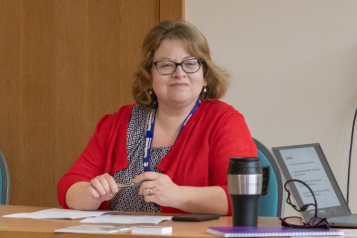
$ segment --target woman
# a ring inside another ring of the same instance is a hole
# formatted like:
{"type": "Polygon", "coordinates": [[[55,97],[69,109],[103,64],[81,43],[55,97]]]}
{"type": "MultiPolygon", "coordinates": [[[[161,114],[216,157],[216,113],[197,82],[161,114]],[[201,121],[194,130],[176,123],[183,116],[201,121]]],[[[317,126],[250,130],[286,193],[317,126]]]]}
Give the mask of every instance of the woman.
{"type": "Polygon", "coordinates": [[[226,93],[228,75],[212,62],[207,41],[203,35],[192,25],[186,22],[175,22],[166,21],[160,23],[149,32],[143,43],[142,56],[133,86],[133,95],[137,104],[122,107],[117,113],[104,116],[97,125],[95,133],[80,157],[67,173],[63,176],[58,185],[58,200],[63,207],[81,210],[91,210],[102,209],[126,211],[212,213],[231,215],[231,207],[227,184],[228,163],[230,157],[257,157],[257,150],[242,115],[232,107],[218,100],[226,93]],[[117,183],[133,182],[143,181],[140,187],[127,187],[118,189],[117,183]]]}

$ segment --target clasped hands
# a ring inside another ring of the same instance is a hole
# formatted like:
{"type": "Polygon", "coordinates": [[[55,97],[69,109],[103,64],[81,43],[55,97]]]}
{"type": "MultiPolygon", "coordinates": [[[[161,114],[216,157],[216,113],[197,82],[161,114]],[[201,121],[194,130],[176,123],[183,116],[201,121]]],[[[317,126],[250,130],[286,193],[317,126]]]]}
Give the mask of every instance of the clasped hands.
{"type": "MultiPolygon", "coordinates": [[[[133,182],[137,183],[141,181],[145,181],[141,185],[139,191],[139,195],[143,195],[146,202],[153,202],[159,205],[164,206],[169,206],[174,207],[174,203],[179,194],[179,186],[172,182],[172,181],[167,175],[159,173],[153,172],[146,172],[134,178],[133,182]]],[[[106,173],[92,179],[89,185],[90,194],[96,199],[100,198],[102,202],[112,199],[119,190],[119,189],[113,177],[106,173]]]]}

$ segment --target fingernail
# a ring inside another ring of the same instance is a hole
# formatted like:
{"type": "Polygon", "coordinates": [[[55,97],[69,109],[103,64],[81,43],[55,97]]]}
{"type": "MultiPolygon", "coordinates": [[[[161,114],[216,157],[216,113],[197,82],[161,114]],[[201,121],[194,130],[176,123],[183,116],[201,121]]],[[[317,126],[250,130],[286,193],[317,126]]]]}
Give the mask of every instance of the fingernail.
{"type": "Polygon", "coordinates": [[[102,195],[105,195],[105,192],[102,192],[102,195]]]}

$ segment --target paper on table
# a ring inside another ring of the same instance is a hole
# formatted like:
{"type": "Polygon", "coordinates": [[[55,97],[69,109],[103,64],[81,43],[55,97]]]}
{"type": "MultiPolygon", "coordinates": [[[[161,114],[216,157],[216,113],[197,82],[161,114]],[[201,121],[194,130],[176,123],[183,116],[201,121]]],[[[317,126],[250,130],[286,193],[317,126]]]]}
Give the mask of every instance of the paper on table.
{"type": "Polygon", "coordinates": [[[163,226],[135,226],[137,227],[132,227],[132,234],[171,234],[172,232],[172,228],[171,226],[167,227],[163,226]]]}
{"type": "Polygon", "coordinates": [[[165,220],[171,220],[172,216],[150,216],[130,215],[114,215],[106,214],[99,217],[89,218],[83,219],[85,220],[80,221],[80,223],[110,223],[131,224],[136,224],[140,223],[153,224],[157,224],[165,220]]]}
{"type": "Polygon", "coordinates": [[[357,236],[357,229],[339,229],[338,227],[338,230],[343,231],[344,235],[344,237],[349,236],[357,236]]]}
{"type": "Polygon", "coordinates": [[[74,226],[66,228],[59,229],[55,230],[55,233],[87,233],[106,234],[119,232],[126,231],[132,229],[127,227],[121,226],[123,227],[104,225],[80,225],[78,226],[74,226]]]}
{"type": "Polygon", "coordinates": [[[2,217],[20,218],[45,219],[77,219],[103,215],[104,214],[109,212],[107,211],[82,211],[66,209],[58,209],[52,208],[54,209],[48,209],[30,213],[20,213],[8,215],[5,215],[2,217]]]}

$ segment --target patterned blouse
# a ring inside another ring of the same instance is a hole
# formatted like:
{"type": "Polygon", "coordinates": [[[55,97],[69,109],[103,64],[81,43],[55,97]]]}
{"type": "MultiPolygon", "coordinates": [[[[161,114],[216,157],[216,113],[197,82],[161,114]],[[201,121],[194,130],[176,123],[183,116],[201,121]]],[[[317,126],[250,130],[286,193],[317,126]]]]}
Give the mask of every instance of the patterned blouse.
{"type": "MultiPolygon", "coordinates": [[[[133,109],[127,131],[127,144],[128,168],[116,172],[113,176],[114,180],[118,183],[127,183],[132,181],[137,176],[144,173],[143,164],[143,156],[146,136],[146,132],[145,128],[146,124],[146,119],[151,109],[136,104],[133,109]]],[[[144,202],[144,196],[138,194],[140,187],[125,187],[120,189],[118,193],[112,198],[108,207],[108,210],[145,212],[161,212],[160,206],[152,202],[144,202]]],[[[161,173],[163,172],[156,168],[157,166],[171,148],[171,147],[153,147],[151,150],[150,169],[154,172],[161,173]]]]}

